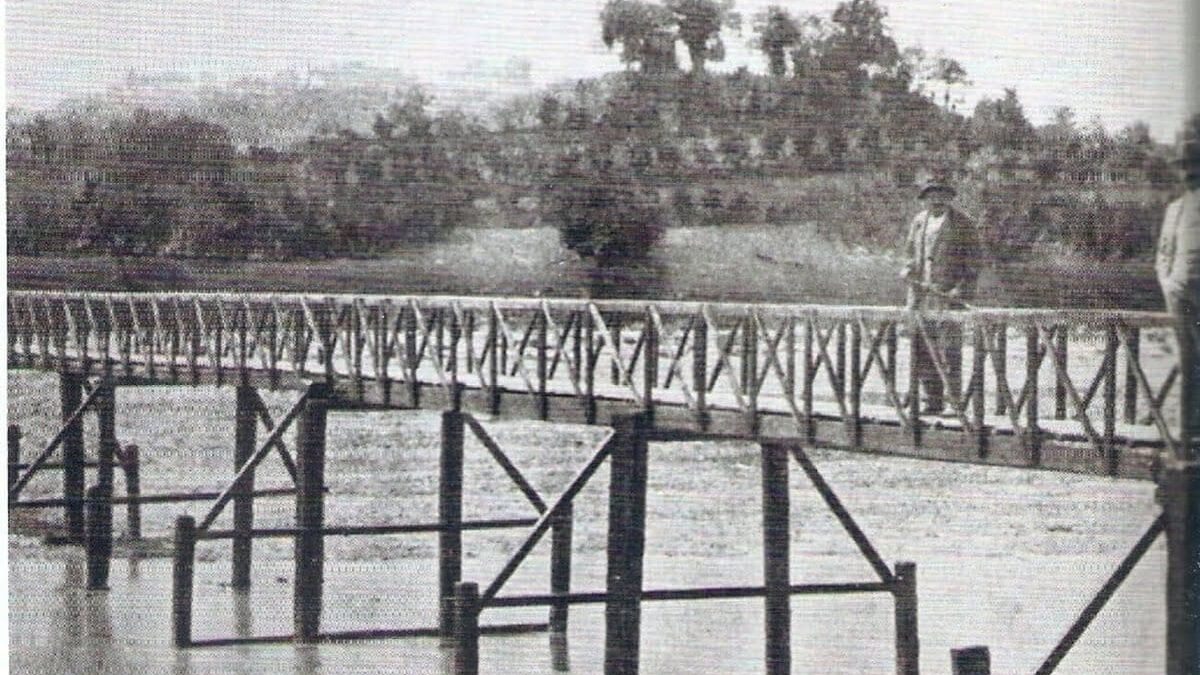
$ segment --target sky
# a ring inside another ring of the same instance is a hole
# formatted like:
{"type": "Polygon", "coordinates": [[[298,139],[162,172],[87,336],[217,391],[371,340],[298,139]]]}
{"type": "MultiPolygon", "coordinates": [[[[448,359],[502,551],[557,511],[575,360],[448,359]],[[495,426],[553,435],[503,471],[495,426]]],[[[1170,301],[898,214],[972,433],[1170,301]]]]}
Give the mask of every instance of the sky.
{"type": "MultiPolygon", "coordinates": [[[[350,63],[400,69],[450,99],[455,90],[476,90],[490,78],[505,77],[505,91],[529,89],[620,69],[618,50],[608,51],[600,41],[598,16],[602,0],[93,0],[6,0],[6,104],[36,109],[95,92],[125,79],[131,71],[151,75],[182,74],[197,82],[219,83],[239,77],[350,63]]],[[[1160,140],[1171,140],[1185,115],[1184,0],[883,0],[894,37],[902,47],[918,45],[933,53],[940,51],[962,63],[974,85],[963,91],[968,109],[981,97],[1000,97],[1005,87],[1015,87],[1033,123],[1048,122],[1056,106],[1070,106],[1081,123],[1099,119],[1110,131],[1143,119],[1160,140]]],[[[770,4],[780,4],[794,13],[829,14],[838,0],[738,0],[737,8],[746,18],[741,36],[726,33],[727,60],[713,69],[726,70],[743,65],[762,73],[764,58],[750,46],[750,18],[770,4]]]]}

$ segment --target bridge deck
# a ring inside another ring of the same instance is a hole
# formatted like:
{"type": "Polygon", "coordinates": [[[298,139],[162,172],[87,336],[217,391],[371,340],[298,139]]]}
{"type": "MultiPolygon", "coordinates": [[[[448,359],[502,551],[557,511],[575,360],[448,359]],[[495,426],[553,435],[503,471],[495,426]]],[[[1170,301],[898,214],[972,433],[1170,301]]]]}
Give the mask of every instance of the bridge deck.
{"type": "Polygon", "coordinates": [[[820,446],[930,458],[1150,478],[1174,443],[1170,430],[1178,418],[1177,373],[1168,316],[1148,313],[997,310],[923,315],[885,308],[359,296],[96,294],[9,292],[9,367],[70,371],[123,384],[247,384],[268,388],[301,388],[314,381],[331,381],[343,406],[449,407],[459,386],[464,408],[506,417],[603,424],[618,412],[653,410],[655,432],[664,438],[707,436],[798,440],[820,446]],[[922,345],[936,346],[935,368],[949,393],[944,415],[923,415],[916,402],[914,352],[922,345]],[[962,376],[957,380],[943,344],[956,334],[962,336],[962,376]]]}

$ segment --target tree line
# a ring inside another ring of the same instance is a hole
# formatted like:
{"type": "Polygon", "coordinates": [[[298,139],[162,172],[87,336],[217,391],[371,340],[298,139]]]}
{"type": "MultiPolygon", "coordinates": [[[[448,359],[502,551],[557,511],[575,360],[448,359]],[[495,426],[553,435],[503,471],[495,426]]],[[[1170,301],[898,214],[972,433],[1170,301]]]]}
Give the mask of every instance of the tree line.
{"type": "Polygon", "coordinates": [[[607,263],[650,252],[666,226],[813,221],[829,237],[878,248],[895,245],[897,213],[911,203],[911,182],[931,167],[960,176],[969,208],[981,216],[984,238],[1015,255],[1046,239],[1097,256],[1144,254],[1160,204],[1111,200],[1093,189],[1090,196],[1041,198],[1046,189],[1122,175],[1131,183],[1164,184],[1171,178],[1161,150],[1140,122],[1111,135],[1098,123],[1079,125],[1068,108],[1040,128],[1028,122],[1015,89],[963,111],[958,91],[969,82],[965,69],[951,57],[897,44],[890,34],[886,10],[874,0],[846,0],[827,16],[794,13],[774,5],[745,23],[732,0],[610,0],[599,14],[599,36],[626,64],[626,70],[512,99],[485,117],[437,109],[418,87],[408,90],[376,115],[369,129],[316,130],[304,142],[281,148],[236,146],[219,119],[144,110],[106,120],[75,113],[8,121],[8,238],[14,253],[69,252],[283,258],[297,256],[376,255],[480,221],[554,224],[568,249],[607,263]],[[705,65],[723,60],[729,39],[748,39],[764,56],[766,72],[709,73],[705,65]]]}

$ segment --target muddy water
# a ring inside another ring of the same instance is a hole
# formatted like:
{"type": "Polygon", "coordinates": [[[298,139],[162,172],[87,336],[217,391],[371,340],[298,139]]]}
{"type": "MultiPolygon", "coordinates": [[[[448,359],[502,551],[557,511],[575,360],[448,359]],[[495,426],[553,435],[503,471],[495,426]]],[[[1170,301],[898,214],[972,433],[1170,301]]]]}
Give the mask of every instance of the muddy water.
{"type": "MultiPolygon", "coordinates": [[[[814,451],[811,456],[887,561],[917,562],[923,673],[949,673],[949,649],[974,644],[990,645],[996,673],[1031,673],[1156,515],[1152,484],[1043,472],[814,451]]],[[[301,648],[289,645],[174,650],[170,645],[170,561],[115,559],[109,593],[84,593],[82,560],[74,552],[46,547],[34,538],[10,534],[8,542],[10,660],[16,673],[444,673],[446,660],[435,639],[388,640],[301,648]]],[[[653,443],[650,448],[646,588],[762,583],[758,452],[752,443],[653,443]]],[[[438,415],[434,412],[331,415],[329,433],[327,521],[331,524],[423,523],[436,513],[438,415]]],[[[222,488],[230,475],[232,392],[225,390],[128,388],[117,397],[121,440],[142,447],[142,486],[147,493],[222,488]]],[[[431,626],[435,619],[435,537],[329,537],[323,627],[330,631],[431,626]]],[[[643,673],[762,673],[762,600],[646,603],[643,610],[643,673]]],[[[291,544],[279,539],[255,542],[254,591],[244,599],[228,590],[229,543],[203,542],[199,545],[194,627],[197,639],[291,633],[291,544]]],[[[796,673],[892,673],[892,602],[881,595],[794,598],[793,647],[796,673]]],[[[1059,669],[1059,673],[1162,673],[1164,545],[1155,545],[1059,669]]],[[[793,583],[870,581],[872,572],[798,470],[791,471],[793,583]]],[[[601,429],[489,422],[487,428],[541,493],[555,496],[590,455],[601,429]]],[[[576,590],[603,589],[607,471],[601,471],[576,501],[573,584],[576,590]]],[[[469,518],[527,516],[530,508],[476,441],[467,442],[465,514],[469,518]]],[[[51,377],[10,372],[8,418],[27,426],[31,447],[50,437],[58,403],[51,377]]],[[[482,639],[481,658],[484,673],[547,673],[560,661],[544,634],[482,639]]],[[[571,673],[602,671],[603,608],[573,607],[565,657],[571,673]]],[[[486,585],[520,541],[520,530],[467,533],[464,578],[486,585]]],[[[512,580],[504,592],[547,591],[547,554],[540,548],[512,580]]],[[[179,512],[202,515],[207,503],[146,507],[142,517],[147,534],[162,538],[179,512]]],[[[256,503],[257,525],[290,526],[295,504],[284,498],[256,503]]],[[[543,611],[490,610],[484,622],[541,621],[543,611]]],[[[53,496],[61,490],[60,475],[48,474],[30,483],[28,497],[53,496]]],[[[287,477],[276,463],[260,467],[260,486],[279,486],[287,477]]],[[[265,394],[277,420],[291,395],[265,394]]],[[[118,507],[114,519],[120,536],[126,514],[118,507]]]]}
{"type": "MultiPolygon", "coordinates": [[[[174,650],[170,645],[170,560],[115,561],[110,592],[82,592],[83,564],[79,556],[66,552],[41,560],[10,559],[10,654],[12,673],[262,673],[449,672],[447,655],[434,639],[401,639],[301,647],[289,645],[174,650]]],[[[969,644],[989,644],[996,672],[1031,672],[1116,561],[1054,555],[974,556],[919,556],[922,672],[949,672],[948,649],[969,644]]],[[[643,673],[758,673],[763,671],[761,600],[647,603],[644,607],[642,651],[643,673]]],[[[793,602],[793,647],[796,673],[892,673],[891,602],[884,596],[797,597],[793,602]]],[[[434,621],[433,560],[404,560],[383,562],[328,563],[324,627],[329,630],[432,625],[434,621]]],[[[1162,671],[1162,551],[1160,545],[1152,551],[1060,669],[1061,673],[1153,673],[1162,671]]],[[[247,597],[233,593],[224,585],[228,572],[225,562],[200,564],[197,575],[194,633],[197,639],[290,632],[290,563],[272,560],[255,568],[256,586],[247,597]]],[[[547,673],[564,664],[575,674],[602,671],[603,611],[600,605],[573,608],[565,652],[553,649],[546,634],[482,638],[481,671],[494,673],[547,673]]],[[[701,558],[653,555],[647,561],[646,585],[654,588],[758,582],[762,564],[753,556],[701,558]]],[[[852,555],[842,553],[794,559],[795,580],[849,581],[869,579],[869,569],[852,555]]],[[[593,555],[577,562],[574,583],[578,589],[602,587],[603,563],[593,555]]],[[[545,568],[545,559],[532,559],[508,591],[538,591],[545,568]]],[[[538,610],[493,610],[484,614],[484,623],[541,620],[538,610]]],[[[468,559],[466,578],[488,579],[502,561],[468,559]]]]}

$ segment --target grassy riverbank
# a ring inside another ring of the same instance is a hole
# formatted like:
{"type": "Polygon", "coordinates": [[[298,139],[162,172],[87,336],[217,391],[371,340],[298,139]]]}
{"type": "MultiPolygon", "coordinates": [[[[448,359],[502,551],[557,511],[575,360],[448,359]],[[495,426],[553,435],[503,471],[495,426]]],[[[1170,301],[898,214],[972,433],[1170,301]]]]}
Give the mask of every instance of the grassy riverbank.
{"type": "MultiPolygon", "coordinates": [[[[893,254],[875,253],[827,242],[806,225],[670,229],[651,263],[599,273],[561,246],[553,229],[462,229],[442,242],[406,248],[384,258],[312,260],[281,262],[158,258],[66,257],[9,256],[7,279],[10,288],[103,290],[110,291],[233,291],[423,293],[565,297],[598,296],[673,299],[892,305],[903,302],[904,289],[896,274],[901,262],[893,254]]],[[[1001,266],[985,264],[980,283],[980,304],[998,306],[1161,308],[1149,263],[1089,260],[1068,255],[1043,255],[1040,260],[1001,266]]]]}

